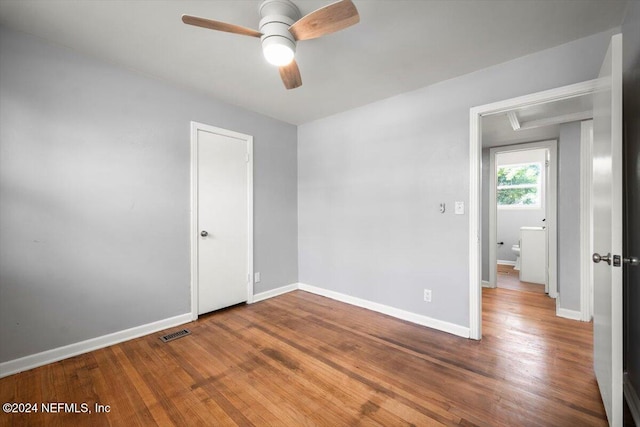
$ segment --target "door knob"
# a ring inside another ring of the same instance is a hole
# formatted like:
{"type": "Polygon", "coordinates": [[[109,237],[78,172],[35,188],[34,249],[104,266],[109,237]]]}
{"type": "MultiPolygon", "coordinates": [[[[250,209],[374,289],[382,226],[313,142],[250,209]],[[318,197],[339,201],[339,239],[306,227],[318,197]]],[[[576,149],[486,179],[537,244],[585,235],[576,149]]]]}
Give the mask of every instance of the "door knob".
{"type": "Polygon", "coordinates": [[[605,256],[601,256],[600,254],[596,253],[594,253],[592,257],[593,262],[595,263],[599,263],[602,261],[608,262],[606,263],[609,265],[611,265],[611,254],[609,253],[605,256]]]}
{"type": "Polygon", "coordinates": [[[206,237],[208,236],[208,232],[204,230],[203,231],[202,230],[200,234],[202,237],[206,237]]]}
{"type": "Polygon", "coordinates": [[[638,257],[630,256],[632,257],[627,258],[623,258],[623,262],[626,264],[628,264],[631,266],[636,266],[640,265],[640,261],[638,257]]]}

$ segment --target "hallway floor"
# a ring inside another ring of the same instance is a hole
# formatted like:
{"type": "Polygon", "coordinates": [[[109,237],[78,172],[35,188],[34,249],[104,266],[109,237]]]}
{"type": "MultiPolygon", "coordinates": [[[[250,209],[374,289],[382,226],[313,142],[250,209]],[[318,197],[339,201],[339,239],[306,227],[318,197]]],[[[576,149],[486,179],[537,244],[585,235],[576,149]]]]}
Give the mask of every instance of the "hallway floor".
{"type": "Polygon", "coordinates": [[[519,271],[514,270],[512,266],[506,265],[498,264],[497,275],[497,287],[499,288],[545,294],[545,290],[544,285],[525,282],[521,282],[519,279],[519,271]]]}

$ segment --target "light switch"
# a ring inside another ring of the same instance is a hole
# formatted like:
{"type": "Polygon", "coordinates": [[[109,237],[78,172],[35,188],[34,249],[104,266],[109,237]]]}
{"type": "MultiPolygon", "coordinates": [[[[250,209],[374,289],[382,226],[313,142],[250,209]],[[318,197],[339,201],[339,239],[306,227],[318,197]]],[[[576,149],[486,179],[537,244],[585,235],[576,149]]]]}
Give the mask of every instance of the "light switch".
{"type": "Polygon", "coordinates": [[[463,215],[464,213],[464,202],[460,201],[456,201],[455,204],[455,214],[458,215],[463,215]]]}

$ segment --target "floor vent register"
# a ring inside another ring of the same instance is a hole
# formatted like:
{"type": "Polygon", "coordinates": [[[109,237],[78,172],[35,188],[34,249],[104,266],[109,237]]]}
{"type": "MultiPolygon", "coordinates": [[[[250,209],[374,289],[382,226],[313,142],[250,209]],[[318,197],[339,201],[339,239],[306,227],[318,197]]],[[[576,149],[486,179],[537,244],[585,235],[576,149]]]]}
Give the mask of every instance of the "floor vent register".
{"type": "Polygon", "coordinates": [[[160,337],[161,340],[166,343],[183,337],[191,334],[191,332],[190,331],[186,329],[182,329],[182,330],[177,331],[160,337]]]}

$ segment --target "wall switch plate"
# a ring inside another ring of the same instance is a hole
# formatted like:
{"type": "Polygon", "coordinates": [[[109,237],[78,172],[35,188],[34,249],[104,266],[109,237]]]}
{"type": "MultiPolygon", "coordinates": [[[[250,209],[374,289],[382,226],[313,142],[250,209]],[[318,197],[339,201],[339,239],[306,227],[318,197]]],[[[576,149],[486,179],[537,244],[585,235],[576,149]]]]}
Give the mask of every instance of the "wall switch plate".
{"type": "Polygon", "coordinates": [[[455,204],[455,214],[458,215],[463,215],[464,213],[464,202],[460,201],[456,201],[455,204]]]}
{"type": "Polygon", "coordinates": [[[261,279],[260,272],[256,272],[254,276],[254,281],[255,283],[259,283],[261,279]]]}
{"type": "Polygon", "coordinates": [[[427,302],[431,302],[431,290],[427,289],[424,289],[424,301],[427,302]]]}

